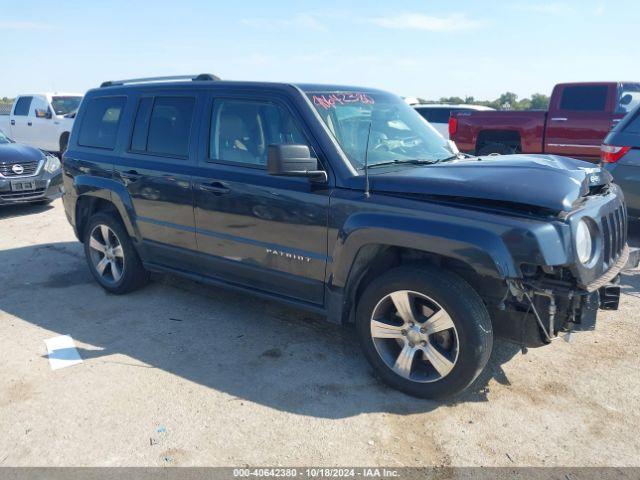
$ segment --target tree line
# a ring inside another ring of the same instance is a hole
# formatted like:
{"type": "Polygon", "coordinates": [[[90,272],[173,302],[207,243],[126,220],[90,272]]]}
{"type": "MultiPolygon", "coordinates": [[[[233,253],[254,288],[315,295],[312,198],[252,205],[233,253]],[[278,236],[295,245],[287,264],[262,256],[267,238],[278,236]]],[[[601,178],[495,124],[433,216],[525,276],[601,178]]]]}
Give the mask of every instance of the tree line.
{"type": "Polygon", "coordinates": [[[518,96],[512,92],[505,92],[496,99],[492,101],[482,100],[476,100],[473,96],[461,97],[456,96],[450,97],[443,97],[438,100],[432,100],[418,99],[421,103],[428,104],[439,103],[480,105],[490,107],[499,110],[547,110],[549,105],[549,96],[543,94],[537,93],[532,94],[530,98],[526,98],[518,99],[518,96]]]}

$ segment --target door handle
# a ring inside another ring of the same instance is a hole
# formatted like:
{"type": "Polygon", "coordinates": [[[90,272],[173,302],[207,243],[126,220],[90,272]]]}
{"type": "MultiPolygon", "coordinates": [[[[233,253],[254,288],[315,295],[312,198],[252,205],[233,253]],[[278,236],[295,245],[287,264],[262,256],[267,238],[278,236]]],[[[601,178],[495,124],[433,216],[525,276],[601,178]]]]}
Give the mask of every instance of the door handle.
{"type": "Polygon", "coordinates": [[[128,182],[131,183],[135,182],[143,175],[134,170],[130,170],[125,172],[120,172],[120,176],[128,182]]]}
{"type": "Polygon", "coordinates": [[[222,182],[215,181],[208,184],[199,183],[199,188],[200,190],[212,193],[216,195],[221,195],[230,193],[230,189],[222,182]]]}
{"type": "Polygon", "coordinates": [[[14,126],[15,125],[15,121],[13,118],[10,123],[14,126]]]}
{"type": "Polygon", "coordinates": [[[27,123],[28,126],[32,126],[32,122],[30,121],[28,122],[27,123]]]}
{"type": "Polygon", "coordinates": [[[550,119],[552,120],[550,121],[564,122],[568,120],[568,118],[564,117],[555,117],[550,119]]]}

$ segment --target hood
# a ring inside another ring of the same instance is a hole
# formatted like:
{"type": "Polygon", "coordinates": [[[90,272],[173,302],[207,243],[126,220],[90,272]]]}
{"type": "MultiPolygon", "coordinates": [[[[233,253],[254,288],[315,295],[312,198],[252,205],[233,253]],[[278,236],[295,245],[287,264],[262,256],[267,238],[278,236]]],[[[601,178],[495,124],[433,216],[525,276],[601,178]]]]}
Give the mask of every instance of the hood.
{"type": "Polygon", "coordinates": [[[38,161],[42,159],[43,155],[42,151],[36,148],[22,144],[16,143],[10,143],[6,144],[0,144],[0,163],[18,163],[23,162],[38,161]]]}
{"type": "Polygon", "coordinates": [[[590,188],[605,185],[612,181],[611,175],[597,165],[565,157],[549,155],[506,155],[468,158],[429,166],[393,166],[386,170],[377,172],[369,170],[371,192],[403,193],[509,202],[548,209],[558,212],[571,210],[577,200],[589,193],[590,188]]]}

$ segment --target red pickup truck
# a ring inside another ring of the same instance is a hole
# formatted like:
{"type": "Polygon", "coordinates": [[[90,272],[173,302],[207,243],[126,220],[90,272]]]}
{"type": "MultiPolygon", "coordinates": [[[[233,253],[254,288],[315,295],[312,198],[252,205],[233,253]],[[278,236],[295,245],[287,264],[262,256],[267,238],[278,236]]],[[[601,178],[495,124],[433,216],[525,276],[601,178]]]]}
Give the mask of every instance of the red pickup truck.
{"type": "Polygon", "coordinates": [[[601,143],[612,127],[640,102],[640,83],[624,82],[594,82],[590,83],[568,83],[556,85],[552,94],[548,111],[466,111],[452,114],[449,121],[449,136],[463,152],[479,155],[519,153],[547,153],[573,157],[595,162],[599,160],[601,143]]]}

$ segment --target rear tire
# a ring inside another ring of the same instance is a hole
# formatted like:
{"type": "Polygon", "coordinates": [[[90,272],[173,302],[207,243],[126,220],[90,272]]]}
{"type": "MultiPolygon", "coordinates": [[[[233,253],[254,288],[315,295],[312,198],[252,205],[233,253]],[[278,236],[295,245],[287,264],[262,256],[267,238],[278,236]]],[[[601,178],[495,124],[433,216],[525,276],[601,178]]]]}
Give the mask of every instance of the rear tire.
{"type": "Polygon", "coordinates": [[[146,284],[149,280],[149,274],[145,269],[122,222],[113,215],[104,212],[96,214],[90,218],[85,228],[83,237],[85,254],[91,273],[99,284],[106,290],[115,294],[124,294],[135,290],[146,284]]]}
{"type": "Polygon", "coordinates": [[[453,396],[465,390],[485,368],[491,353],[493,342],[492,325],[486,308],[476,291],[456,274],[427,265],[398,267],[379,277],[367,286],[358,303],[356,317],[356,330],[365,356],[381,379],[387,384],[412,396],[430,399],[440,399],[453,396]]]}

